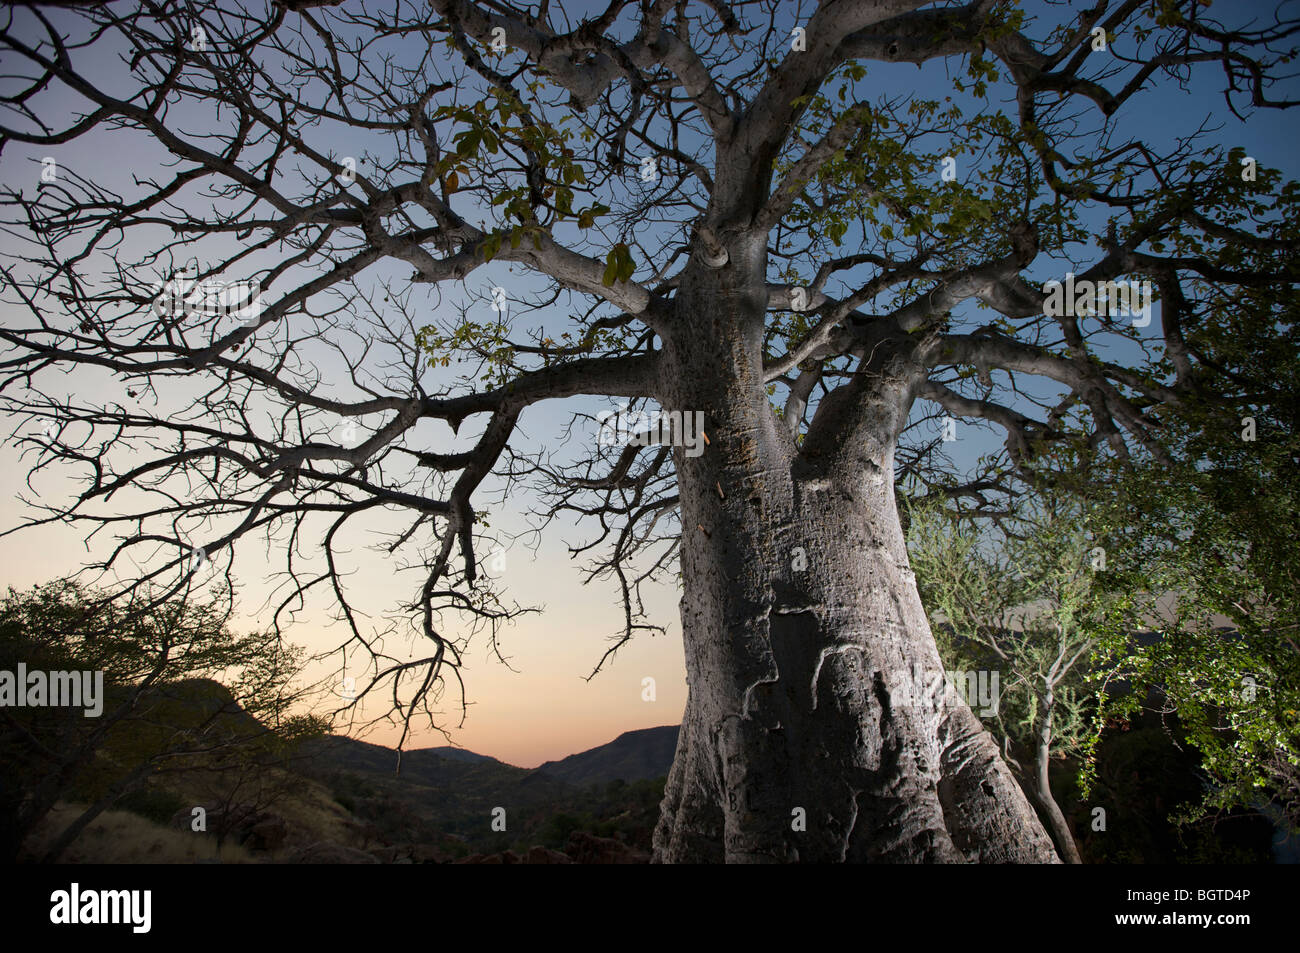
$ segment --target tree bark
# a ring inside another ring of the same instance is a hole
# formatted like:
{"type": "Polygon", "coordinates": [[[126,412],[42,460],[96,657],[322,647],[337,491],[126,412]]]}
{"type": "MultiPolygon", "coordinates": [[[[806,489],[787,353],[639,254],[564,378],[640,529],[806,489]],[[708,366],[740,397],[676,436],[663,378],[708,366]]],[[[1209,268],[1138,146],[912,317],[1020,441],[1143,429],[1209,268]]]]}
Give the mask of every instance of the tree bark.
{"type": "Polygon", "coordinates": [[[1082,863],[1072,831],[1051,790],[1050,781],[1050,761],[1052,737],[1052,716],[1054,705],[1054,688],[1050,682],[1046,682],[1044,694],[1040,696],[1038,716],[1040,725],[1036,747],[1036,789],[1035,796],[1061,857],[1069,864],[1078,864],[1082,863]]]}
{"type": "MultiPolygon", "coordinates": [[[[906,387],[885,374],[865,398],[867,417],[879,417],[864,440],[806,439],[800,451],[769,405],[762,378],[761,323],[740,319],[764,305],[742,288],[728,289],[725,273],[701,304],[692,305],[692,287],[681,288],[678,332],[665,342],[664,407],[705,413],[708,446],[696,459],[675,450],[681,513],[682,621],[689,689],[687,707],[653,845],[657,862],[878,862],[1057,861],[1052,842],[979,721],[943,681],[941,663],[909,567],[894,496],[893,446],[906,387]]],[[[812,427],[839,411],[825,399],[812,427]]]]}

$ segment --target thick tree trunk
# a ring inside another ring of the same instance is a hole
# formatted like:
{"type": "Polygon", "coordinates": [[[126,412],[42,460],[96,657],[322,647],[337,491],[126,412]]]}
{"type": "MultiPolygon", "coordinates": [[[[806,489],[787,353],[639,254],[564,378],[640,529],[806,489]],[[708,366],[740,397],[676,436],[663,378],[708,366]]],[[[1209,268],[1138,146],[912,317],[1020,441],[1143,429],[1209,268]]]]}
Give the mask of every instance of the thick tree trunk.
{"type": "MultiPolygon", "coordinates": [[[[708,448],[696,459],[676,451],[682,527],[682,624],[690,695],[654,841],[658,862],[873,862],[1056,861],[1055,851],[1028,801],[975,716],[943,683],[941,663],[909,568],[893,490],[893,437],[896,421],[883,420],[878,441],[796,447],[769,406],[761,375],[760,328],[748,332],[733,316],[762,304],[725,288],[710,290],[708,306],[682,315],[682,334],[665,343],[665,407],[705,413],[708,448]]],[[[898,406],[897,394],[881,383],[882,405],[898,406]]]]}

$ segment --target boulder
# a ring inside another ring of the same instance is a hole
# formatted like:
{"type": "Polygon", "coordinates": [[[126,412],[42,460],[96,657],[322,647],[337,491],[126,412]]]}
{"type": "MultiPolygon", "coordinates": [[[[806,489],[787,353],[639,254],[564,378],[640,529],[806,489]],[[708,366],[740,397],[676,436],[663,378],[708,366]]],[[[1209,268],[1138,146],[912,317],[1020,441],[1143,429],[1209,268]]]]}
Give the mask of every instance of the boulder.
{"type": "Polygon", "coordinates": [[[289,829],[285,819],[273,813],[267,812],[257,816],[248,826],[240,831],[239,842],[249,849],[272,851],[279,849],[288,839],[289,829]]]}
{"type": "Polygon", "coordinates": [[[529,851],[523,863],[532,864],[570,864],[574,861],[562,852],[535,845],[529,851]]]}
{"type": "Polygon", "coordinates": [[[651,854],[633,848],[621,841],[610,838],[599,837],[580,831],[573,831],[570,836],[564,851],[574,862],[586,864],[634,864],[649,863],[651,854]]]}

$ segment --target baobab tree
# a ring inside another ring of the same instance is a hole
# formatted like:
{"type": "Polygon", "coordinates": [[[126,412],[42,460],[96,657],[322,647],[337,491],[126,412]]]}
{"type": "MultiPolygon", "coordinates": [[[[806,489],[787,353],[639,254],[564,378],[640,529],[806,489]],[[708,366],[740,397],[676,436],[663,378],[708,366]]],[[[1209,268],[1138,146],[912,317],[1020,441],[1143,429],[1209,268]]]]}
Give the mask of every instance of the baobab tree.
{"type": "Polygon", "coordinates": [[[629,638],[650,625],[639,598],[646,581],[679,573],[689,700],[654,842],[658,861],[1055,861],[1041,823],[967,704],[923,689],[942,682],[940,660],[909,568],[895,498],[898,480],[993,506],[1043,448],[1063,441],[1099,455],[1161,455],[1160,415],[1206,385],[1196,337],[1208,314],[1258,304],[1294,282],[1278,173],[1227,143],[1201,144],[1191,109],[1183,138],[1148,137],[1140,108],[1169,108],[1161,87],[1217,79],[1225,114],[1260,115],[1293,104],[1273,87],[1297,23],[1187,0],[1101,2],[1086,10],[994,0],[928,4],[920,0],[619,0],[586,12],[567,2],[285,3],[22,4],[5,12],[6,306],[1,394],[36,446],[36,470],[64,464],[85,481],[39,519],[119,531],[105,565],[122,567],[131,553],[165,551],[128,580],[179,585],[263,534],[285,558],[285,614],[310,592],[327,591],[371,666],[355,700],[384,693],[407,724],[455,678],[467,632],[498,625],[518,610],[482,578],[485,534],[474,496],[489,476],[546,490],[541,515],[594,520],[594,572],[619,587],[629,638]],[[409,613],[430,651],[400,662],[358,620],[335,550],[345,530],[395,511],[410,516],[387,550],[424,568],[409,613]],[[573,430],[588,452],[573,460],[520,451],[520,422],[541,402],[579,399],[573,430]],[[1005,431],[1005,450],[959,476],[946,467],[934,419],[952,436],[959,417],[1005,431]],[[69,385],[105,377],[127,393],[97,402],[69,385]],[[297,556],[309,533],[323,555],[320,571],[297,556]],[[613,423],[589,399],[626,404],[613,423]]]}

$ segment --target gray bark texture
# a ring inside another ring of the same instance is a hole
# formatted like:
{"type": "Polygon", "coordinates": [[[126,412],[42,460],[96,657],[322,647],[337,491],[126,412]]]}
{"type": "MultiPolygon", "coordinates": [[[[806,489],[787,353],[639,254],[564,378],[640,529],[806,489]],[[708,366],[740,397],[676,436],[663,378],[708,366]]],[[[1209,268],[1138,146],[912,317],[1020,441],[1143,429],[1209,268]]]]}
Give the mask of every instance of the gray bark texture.
{"type": "Polygon", "coordinates": [[[664,350],[665,407],[706,411],[707,451],[693,460],[676,451],[682,522],[683,630],[690,695],[653,845],[656,862],[1058,862],[1051,841],[979,721],[955,694],[940,690],[943,669],[908,563],[894,495],[893,448],[913,393],[903,351],[883,356],[848,402],[824,401],[800,452],[767,401],[762,374],[759,322],[742,317],[763,306],[760,293],[728,288],[728,272],[745,272],[746,262],[732,250],[733,268],[713,275],[723,293],[693,307],[691,289],[684,289],[678,329],[664,350]]]}

